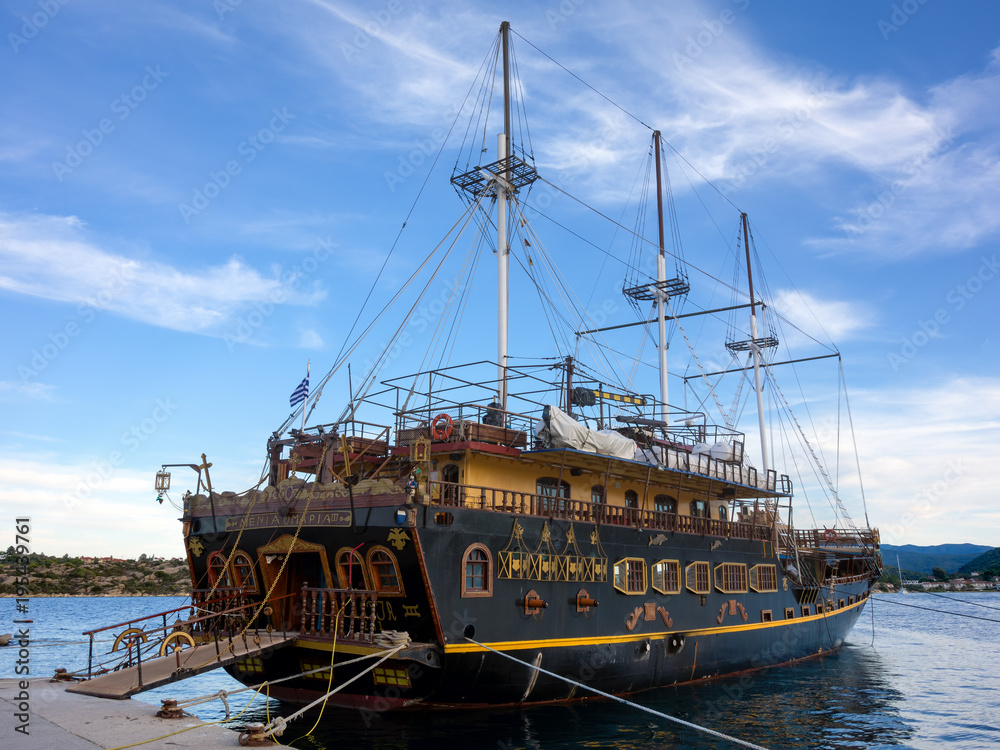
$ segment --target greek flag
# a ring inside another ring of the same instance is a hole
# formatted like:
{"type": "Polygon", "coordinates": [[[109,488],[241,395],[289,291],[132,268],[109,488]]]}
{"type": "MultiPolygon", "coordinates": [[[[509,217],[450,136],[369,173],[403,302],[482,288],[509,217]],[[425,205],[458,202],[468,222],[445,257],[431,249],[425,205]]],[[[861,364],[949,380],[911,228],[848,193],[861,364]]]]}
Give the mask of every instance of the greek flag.
{"type": "Polygon", "coordinates": [[[309,386],[309,376],[307,375],[296,388],[292,393],[290,397],[290,406],[294,407],[298,404],[306,400],[308,396],[309,386]]]}

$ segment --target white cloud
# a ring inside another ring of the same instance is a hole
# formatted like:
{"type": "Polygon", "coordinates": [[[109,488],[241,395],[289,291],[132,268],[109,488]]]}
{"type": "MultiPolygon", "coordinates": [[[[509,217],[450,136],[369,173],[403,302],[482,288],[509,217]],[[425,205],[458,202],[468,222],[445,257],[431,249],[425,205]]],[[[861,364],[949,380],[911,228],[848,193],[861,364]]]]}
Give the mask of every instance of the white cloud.
{"type": "Polygon", "coordinates": [[[52,401],[56,387],[52,385],[26,381],[0,381],[0,401],[21,401],[25,400],[52,401]]]}
{"type": "Polygon", "coordinates": [[[992,458],[1000,453],[1000,380],[993,378],[957,378],[923,389],[898,390],[890,388],[853,394],[852,403],[871,522],[881,528],[883,541],[895,544],[909,543],[926,544],[947,541],[995,544],[994,531],[1000,524],[1000,512],[995,501],[996,492],[992,458]],[[969,537],[969,529],[979,529],[974,539],[969,537]]]}
{"type": "Polygon", "coordinates": [[[299,337],[299,347],[306,349],[319,349],[323,347],[324,343],[323,339],[319,332],[314,329],[310,328],[301,331],[299,337]]]}
{"type": "Polygon", "coordinates": [[[279,299],[286,304],[314,304],[326,296],[317,283],[305,284],[301,290],[286,279],[264,277],[235,256],[220,266],[211,266],[190,272],[162,263],[111,252],[97,246],[79,218],[40,215],[20,216],[0,214],[0,262],[6,271],[0,273],[0,287],[23,294],[111,311],[145,323],[175,330],[211,335],[223,335],[242,312],[250,308],[254,302],[269,303],[279,299]]]}
{"type": "Polygon", "coordinates": [[[793,346],[804,341],[804,334],[824,342],[842,342],[848,340],[858,332],[875,324],[875,313],[867,303],[856,301],[821,299],[807,292],[796,290],[782,289],[777,291],[773,304],[777,312],[785,319],[794,322],[800,331],[783,327],[783,343],[793,346]]]}
{"type": "Polygon", "coordinates": [[[149,472],[100,466],[96,463],[66,465],[58,456],[33,454],[0,456],[0,504],[12,514],[29,515],[32,519],[32,550],[51,554],[136,556],[153,553],[170,557],[184,556],[180,525],[172,521],[178,516],[176,510],[167,504],[156,505],[149,472]],[[137,512],[136,498],[148,498],[148,505],[143,512],[137,512]]]}

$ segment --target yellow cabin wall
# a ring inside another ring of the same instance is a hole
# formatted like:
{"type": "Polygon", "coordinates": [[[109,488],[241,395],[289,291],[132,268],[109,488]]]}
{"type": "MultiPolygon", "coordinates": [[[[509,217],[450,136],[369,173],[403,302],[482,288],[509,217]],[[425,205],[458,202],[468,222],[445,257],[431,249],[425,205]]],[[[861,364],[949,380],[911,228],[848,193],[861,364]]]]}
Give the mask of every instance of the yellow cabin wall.
{"type": "MultiPolygon", "coordinates": [[[[446,457],[438,457],[432,478],[441,479],[444,467],[449,463],[459,466],[459,482],[468,487],[494,488],[530,494],[536,493],[538,477],[560,478],[560,466],[486,454],[466,452],[460,460],[451,460],[446,457]]],[[[729,503],[717,497],[712,498],[686,491],[678,492],[677,488],[651,481],[647,491],[644,482],[611,476],[605,489],[606,504],[625,508],[625,494],[627,490],[634,490],[638,496],[639,508],[643,508],[643,492],[647,492],[645,508],[653,511],[654,498],[658,493],[676,497],[679,515],[690,515],[690,502],[696,499],[709,501],[710,518],[718,518],[719,505],[726,505],[727,519],[732,520],[729,503]]],[[[590,501],[592,486],[605,483],[605,474],[584,469],[582,475],[571,476],[570,466],[564,466],[561,478],[570,485],[570,499],[590,501]]]]}

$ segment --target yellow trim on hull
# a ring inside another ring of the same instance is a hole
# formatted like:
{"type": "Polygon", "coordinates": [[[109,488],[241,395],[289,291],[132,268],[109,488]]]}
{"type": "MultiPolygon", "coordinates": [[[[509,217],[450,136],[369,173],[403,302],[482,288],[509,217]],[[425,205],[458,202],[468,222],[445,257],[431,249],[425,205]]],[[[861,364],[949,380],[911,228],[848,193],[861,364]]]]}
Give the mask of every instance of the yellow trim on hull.
{"type": "MultiPolygon", "coordinates": [[[[566,638],[484,643],[497,650],[520,650],[544,647],[560,647],[598,645],[606,643],[626,643],[667,636],[676,633],[681,633],[688,637],[694,637],[787,626],[831,617],[862,605],[868,597],[855,603],[832,612],[769,622],[737,625],[726,627],[716,627],[693,630],[680,629],[625,635],[582,638],[566,638]]],[[[445,644],[445,654],[487,652],[485,648],[472,644],[445,644]]]]}

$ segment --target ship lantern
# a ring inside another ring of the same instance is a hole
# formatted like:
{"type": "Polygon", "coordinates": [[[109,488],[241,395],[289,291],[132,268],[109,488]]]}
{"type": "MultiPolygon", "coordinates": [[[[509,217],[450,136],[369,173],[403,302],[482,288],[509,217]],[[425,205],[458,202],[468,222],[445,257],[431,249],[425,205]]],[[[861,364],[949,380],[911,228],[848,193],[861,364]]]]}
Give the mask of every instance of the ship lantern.
{"type": "Polygon", "coordinates": [[[160,471],[156,473],[155,488],[158,494],[162,494],[170,489],[170,472],[160,471]]]}

